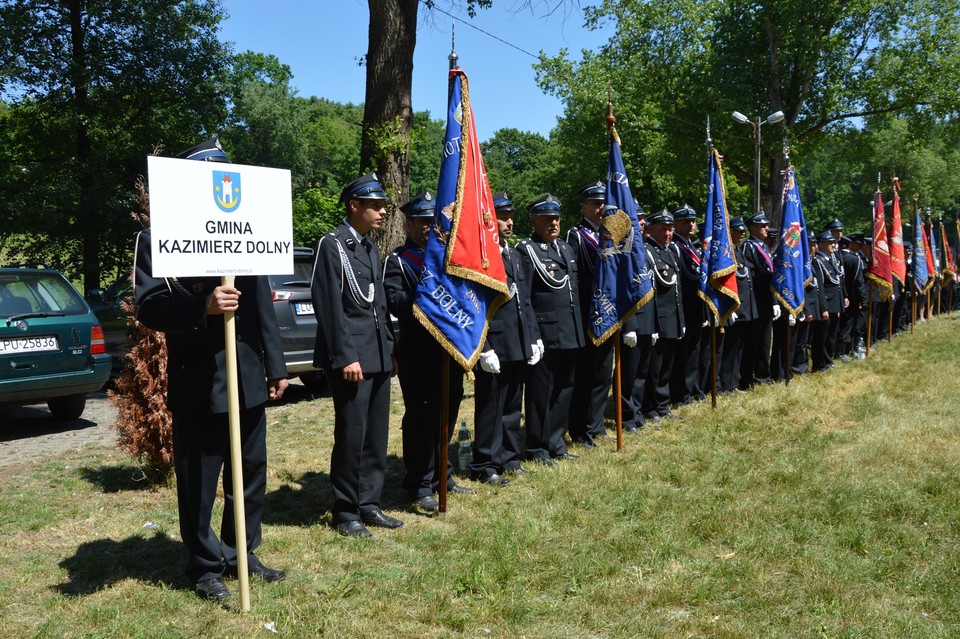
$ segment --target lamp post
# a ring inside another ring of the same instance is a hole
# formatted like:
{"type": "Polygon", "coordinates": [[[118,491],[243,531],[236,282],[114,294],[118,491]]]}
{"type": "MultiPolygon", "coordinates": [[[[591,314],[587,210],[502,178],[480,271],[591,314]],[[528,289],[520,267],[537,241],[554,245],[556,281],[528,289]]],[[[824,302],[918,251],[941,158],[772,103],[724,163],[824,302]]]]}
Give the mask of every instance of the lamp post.
{"type": "Polygon", "coordinates": [[[779,110],[768,116],[764,121],[758,116],[755,122],[749,119],[748,117],[737,111],[732,112],[732,118],[738,123],[751,125],[753,129],[755,144],[755,202],[756,204],[754,212],[758,212],[761,210],[760,201],[760,160],[761,138],[761,128],[763,124],[773,124],[778,123],[784,120],[785,116],[783,112],[779,110]]]}

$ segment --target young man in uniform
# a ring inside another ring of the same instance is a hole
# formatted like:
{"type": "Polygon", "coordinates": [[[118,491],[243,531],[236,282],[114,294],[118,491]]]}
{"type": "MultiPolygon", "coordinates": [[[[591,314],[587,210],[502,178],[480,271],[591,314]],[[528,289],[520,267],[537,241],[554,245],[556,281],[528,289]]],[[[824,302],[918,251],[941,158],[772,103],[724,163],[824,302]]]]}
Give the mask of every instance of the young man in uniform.
{"type": "Polygon", "coordinates": [[[339,201],[345,206],[346,218],[335,230],[322,238],[318,244],[311,291],[318,322],[313,365],[325,369],[335,409],[334,447],[332,451],[330,477],[333,496],[333,525],[340,534],[348,536],[371,536],[366,526],[399,528],[403,522],[383,513],[380,504],[385,474],[389,419],[390,378],[397,370],[393,354],[394,341],[390,328],[378,248],[368,237],[369,232],[380,227],[388,198],[375,174],[370,172],[344,187],[339,201]]]}

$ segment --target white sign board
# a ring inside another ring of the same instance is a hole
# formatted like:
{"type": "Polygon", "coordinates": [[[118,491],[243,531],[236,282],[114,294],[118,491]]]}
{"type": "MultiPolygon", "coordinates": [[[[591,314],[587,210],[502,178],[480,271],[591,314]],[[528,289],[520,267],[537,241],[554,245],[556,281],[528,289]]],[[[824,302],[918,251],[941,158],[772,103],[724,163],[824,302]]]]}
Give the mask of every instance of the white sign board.
{"type": "Polygon", "coordinates": [[[293,273],[292,205],[290,171],[234,164],[156,157],[148,157],[153,277],[188,277],[234,275],[261,275],[293,273]]]}

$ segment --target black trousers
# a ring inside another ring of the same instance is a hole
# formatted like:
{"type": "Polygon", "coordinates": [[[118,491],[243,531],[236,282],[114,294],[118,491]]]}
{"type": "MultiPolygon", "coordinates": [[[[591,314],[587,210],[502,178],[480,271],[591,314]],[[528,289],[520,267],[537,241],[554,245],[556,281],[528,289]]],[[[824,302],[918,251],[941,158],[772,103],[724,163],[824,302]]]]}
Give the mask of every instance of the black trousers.
{"type": "Polygon", "coordinates": [[[740,388],[745,390],[756,383],[768,383],[770,379],[770,353],[772,345],[772,316],[767,316],[747,322],[747,333],[751,337],[745,341],[741,363],[740,380],[740,388]]]}
{"type": "MultiPolygon", "coordinates": [[[[441,390],[441,366],[439,356],[436,360],[416,361],[411,358],[401,358],[399,362],[399,377],[404,403],[404,415],[402,421],[402,444],[405,473],[403,486],[413,500],[439,492],[441,478],[437,471],[440,446],[441,390]]],[[[463,370],[456,362],[450,361],[447,436],[447,443],[456,435],[458,414],[463,395],[463,370]]],[[[454,485],[452,459],[448,456],[446,479],[448,488],[454,485]]]]}
{"type": "Polygon", "coordinates": [[[520,423],[524,377],[526,366],[525,361],[501,362],[499,375],[488,373],[478,368],[475,372],[475,435],[473,445],[473,459],[470,469],[472,476],[480,478],[520,468],[520,423]]]}
{"type": "Polygon", "coordinates": [[[702,328],[699,323],[694,325],[688,325],[682,338],[677,341],[669,383],[670,387],[670,401],[675,404],[682,405],[699,398],[703,395],[699,385],[699,377],[702,328]]]}
{"type": "Polygon", "coordinates": [[[390,372],[366,374],[361,382],[349,382],[343,379],[342,369],[326,372],[335,410],[334,444],[331,457],[330,478],[334,501],[332,511],[334,524],[360,519],[360,515],[379,509],[385,474],[389,420],[390,372]]]}
{"type": "Polygon", "coordinates": [[[811,328],[815,322],[811,321],[798,321],[793,328],[792,338],[793,342],[791,346],[793,352],[792,357],[792,372],[795,374],[804,374],[809,372],[810,368],[810,358],[809,349],[811,328]]]}
{"type": "Polygon", "coordinates": [[[814,321],[811,331],[811,356],[814,372],[825,370],[833,365],[833,354],[836,342],[837,331],[839,324],[839,313],[829,313],[829,318],[825,320],[814,321]]]}
{"type": "Polygon", "coordinates": [[[718,387],[720,392],[727,393],[733,392],[737,388],[739,383],[741,363],[745,341],[747,337],[746,329],[748,322],[744,320],[735,322],[730,326],[726,328],[722,346],[718,375],[718,387]]]}
{"type": "Polygon", "coordinates": [[[526,457],[535,460],[545,460],[563,455],[568,451],[563,437],[568,425],[573,393],[574,372],[577,356],[577,349],[548,349],[541,360],[537,365],[528,367],[525,398],[526,416],[526,457]]]}
{"type": "Polygon", "coordinates": [[[657,341],[652,350],[651,359],[642,407],[645,417],[652,417],[656,415],[666,415],[670,413],[670,381],[679,339],[661,339],[657,341]]]}
{"type": "MultiPolygon", "coordinates": [[[[173,444],[181,537],[188,551],[187,575],[194,583],[223,575],[227,566],[235,567],[237,563],[236,534],[234,519],[234,495],[230,454],[228,414],[195,413],[179,410],[173,412],[173,444]],[[219,538],[211,527],[212,509],[220,480],[221,469],[223,474],[224,507],[219,538]]],[[[254,553],[261,540],[261,527],[266,485],[266,422],[264,405],[240,411],[241,457],[248,565],[255,566],[259,563],[254,553]]]]}
{"type": "Polygon", "coordinates": [[[592,342],[578,350],[570,417],[569,424],[569,435],[574,442],[589,442],[605,432],[604,421],[605,408],[610,391],[613,373],[614,342],[619,336],[615,335],[596,347],[592,342]]]}
{"type": "Polygon", "coordinates": [[[622,423],[625,430],[643,427],[645,421],[642,407],[646,390],[653,348],[650,335],[638,335],[638,345],[633,348],[621,347],[621,363],[620,370],[622,423]]]}

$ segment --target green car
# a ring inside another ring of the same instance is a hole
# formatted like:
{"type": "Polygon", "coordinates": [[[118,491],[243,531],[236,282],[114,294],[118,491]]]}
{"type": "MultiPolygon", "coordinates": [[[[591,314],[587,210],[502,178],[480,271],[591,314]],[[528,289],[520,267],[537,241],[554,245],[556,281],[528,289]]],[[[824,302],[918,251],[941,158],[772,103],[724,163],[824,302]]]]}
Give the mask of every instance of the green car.
{"type": "Polygon", "coordinates": [[[84,410],[87,393],[100,390],[109,378],[111,371],[111,356],[107,353],[103,330],[87,303],[69,281],[55,269],[0,268],[0,405],[27,405],[46,401],[54,418],[62,420],[77,419],[84,410]]]}

